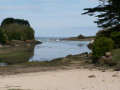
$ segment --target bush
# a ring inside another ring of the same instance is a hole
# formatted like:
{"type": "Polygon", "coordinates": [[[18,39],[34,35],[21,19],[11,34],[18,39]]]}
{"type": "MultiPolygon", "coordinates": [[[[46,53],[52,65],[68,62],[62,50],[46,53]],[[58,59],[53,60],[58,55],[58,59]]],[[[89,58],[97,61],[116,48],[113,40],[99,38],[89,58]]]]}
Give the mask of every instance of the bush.
{"type": "Polygon", "coordinates": [[[118,47],[116,48],[120,48],[120,24],[116,26],[111,28],[99,31],[96,35],[96,38],[94,39],[99,39],[101,37],[113,38],[111,39],[115,42],[113,43],[118,47]]]}
{"type": "Polygon", "coordinates": [[[111,33],[111,37],[114,41],[115,45],[117,45],[117,48],[120,47],[120,31],[114,31],[111,33]]]}
{"type": "Polygon", "coordinates": [[[34,36],[34,31],[30,26],[29,22],[27,20],[19,19],[9,18],[7,18],[3,20],[1,24],[0,31],[0,41],[1,43],[5,43],[6,41],[17,40],[21,40],[22,41],[35,39],[34,36]]]}
{"type": "Polygon", "coordinates": [[[112,50],[114,46],[114,41],[110,38],[102,37],[100,38],[95,40],[92,50],[92,54],[93,58],[97,58],[96,59],[100,58],[100,57],[105,55],[107,51],[108,52],[112,50]]]}
{"type": "Polygon", "coordinates": [[[8,37],[8,41],[15,40],[23,40],[21,41],[26,40],[30,40],[34,39],[34,31],[31,27],[27,26],[22,26],[18,24],[14,23],[15,24],[9,24],[7,25],[3,28],[5,33],[8,37]]]}
{"type": "Polygon", "coordinates": [[[112,61],[113,62],[117,64],[119,63],[120,65],[120,49],[115,49],[113,50],[112,51],[112,56],[113,54],[112,61]]]}
{"type": "Polygon", "coordinates": [[[4,33],[3,29],[0,28],[0,43],[6,43],[7,39],[7,35],[4,33]]]}

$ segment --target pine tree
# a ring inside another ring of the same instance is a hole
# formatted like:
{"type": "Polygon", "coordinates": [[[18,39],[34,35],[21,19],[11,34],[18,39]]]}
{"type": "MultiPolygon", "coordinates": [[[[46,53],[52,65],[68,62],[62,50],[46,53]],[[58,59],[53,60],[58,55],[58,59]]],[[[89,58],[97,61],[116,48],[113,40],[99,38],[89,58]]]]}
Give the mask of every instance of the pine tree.
{"type": "Polygon", "coordinates": [[[91,16],[95,15],[96,12],[99,14],[95,17],[98,17],[97,21],[93,21],[96,23],[97,23],[98,27],[103,28],[110,28],[114,26],[118,26],[116,25],[120,24],[120,0],[99,0],[99,5],[97,7],[91,8],[86,8],[83,10],[87,10],[84,14],[83,12],[83,16],[85,14],[87,14],[91,16]]]}

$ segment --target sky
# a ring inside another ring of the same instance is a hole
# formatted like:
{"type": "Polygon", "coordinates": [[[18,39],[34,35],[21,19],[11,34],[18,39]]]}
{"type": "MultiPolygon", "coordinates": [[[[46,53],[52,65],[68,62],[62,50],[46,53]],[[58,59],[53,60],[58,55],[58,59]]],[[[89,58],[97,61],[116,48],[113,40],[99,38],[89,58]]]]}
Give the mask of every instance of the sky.
{"type": "Polygon", "coordinates": [[[98,5],[98,0],[0,0],[0,23],[6,18],[11,17],[15,18],[24,19],[29,21],[31,26],[35,31],[35,36],[38,37],[72,37],[77,36],[80,34],[87,36],[91,36],[95,35],[98,30],[97,26],[93,21],[97,20],[95,19],[97,18],[86,15],[80,15],[85,11],[82,9],[92,7],[98,5]]]}

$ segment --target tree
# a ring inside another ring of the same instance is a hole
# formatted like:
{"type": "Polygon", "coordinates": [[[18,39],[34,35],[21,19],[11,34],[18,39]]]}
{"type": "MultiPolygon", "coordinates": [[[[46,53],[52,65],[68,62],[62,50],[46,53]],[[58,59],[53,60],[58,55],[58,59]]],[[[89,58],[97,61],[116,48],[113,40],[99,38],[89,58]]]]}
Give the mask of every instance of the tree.
{"type": "Polygon", "coordinates": [[[0,43],[6,43],[7,37],[8,36],[4,33],[3,29],[0,28],[0,43]]]}
{"type": "Polygon", "coordinates": [[[8,41],[15,40],[23,40],[21,41],[26,40],[30,40],[35,39],[34,36],[34,31],[30,26],[29,22],[27,20],[21,19],[7,18],[3,20],[1,24],[0,33],[0,42],[2,42],[2,43],[6,41],[7,39],[8,41]]]}
{"type": "Polygon", "coordinates": [[[83,16],[85,14],[87,14],[91,16],[95,15],[96,12],[99,14],[95,17],[98,17],[97,21],[93,21],[98,24],[98,27],[105,28],[110,28],[114,26],[118,26],[116,25],[120,24],[120,0],[99,0],[99,2],[100,2],[98,6],[93,8],[86,8],[83,10],[87,10],[84,14],[83,12],[83,16]]]}
{"type": "Polygon", "coordinates": [[[84,36],[80,34],[78,37],[78,39],[84,39],[85,37],[84,36]]]}
{"type": "Polygon", "coordinates": [[[14,40],[23,40],[21,41],[26,40],[30,40],[34,39],[34,31],[31,27],[27,26],[22,26],[18,24],[14,23],[13,24],[9,24],[7,25],[3,28],[5,33],[8,37],[8,39],[9,41],[14,40]]]}
{"type": "Polygon", "coordinates": [[[11,18],[7,18],[3,20],[1,24],[1,27],[4,27],[9,24],[14,24],[14,23],[18,24],[22,26],[29,26],[30,28],[30,25],[28,21],[23,19],[17,19],[11,18]]]}

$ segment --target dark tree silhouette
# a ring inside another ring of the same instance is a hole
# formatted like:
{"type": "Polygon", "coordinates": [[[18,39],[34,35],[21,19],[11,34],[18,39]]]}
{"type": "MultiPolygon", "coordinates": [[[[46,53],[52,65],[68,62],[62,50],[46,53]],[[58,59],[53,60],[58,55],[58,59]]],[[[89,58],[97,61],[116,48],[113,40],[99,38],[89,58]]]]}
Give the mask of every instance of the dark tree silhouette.
{"type": "Polygon", "coordinates": [[[114,26],[118,26],[116,25],[120,24],[120,0],[97,0],[100,2],[98,6],[93,8],[86,8],[83,10],[87,10],[84,14],[83,12],[83,16],[85,14],[87,14],[91,16],[95,15],[96,12],[99,14],[95,17],[98,17],[98,20],[94,22],[98,24],[98,27],[105,28],[110,28],[114,26]]]}
{"type": "Polygon", "coordinates": [[[7,18],[3,20],[1,24],[0,31],[0,41],[1,43],[5,43],[6,41],[17,40],[22,40],[22,41],[26,40],[30,40],[35,39],[34,35],[34,31],[30,26],[29,22],[27,20],[19,19],[9,18],[7,18]]]}
{"type": "Polygon", "coordinates": [[[11,24],[15,23],[20,25],[23,26],[29,26],[30,28],[30,25],[28,21],[23,19],[17,19],[11,18],[7,18],[3,20],[1,24],[1,27],[3,27],[7,25],[7,24],[11,24]]]}

